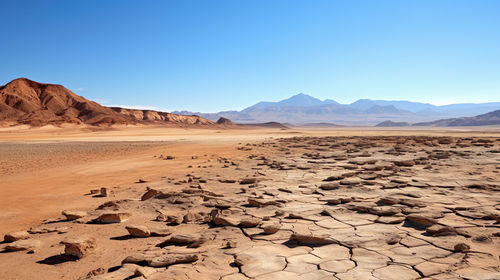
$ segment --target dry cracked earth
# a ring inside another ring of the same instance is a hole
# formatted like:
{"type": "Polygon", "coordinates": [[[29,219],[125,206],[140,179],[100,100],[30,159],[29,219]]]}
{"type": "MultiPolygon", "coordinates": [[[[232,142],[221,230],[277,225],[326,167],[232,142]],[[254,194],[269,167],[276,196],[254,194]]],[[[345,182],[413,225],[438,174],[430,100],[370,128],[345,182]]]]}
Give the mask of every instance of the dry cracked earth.
{"type": "MultiPolygon", "coordinates": [[[[93,210],[84,211],[66,210],[60,218],[50,220],[29,230],[6,235],[1,256],[20,260],[26,267],[43,266],[40,278],[111,279],[359,279],[500,279],[500,138],[412,137],[299,137],[269,140],[264,143],[240,145],[241,154],[232,158],[201,155],[192,156],[205,159],[201,165],[186,166],[186,176],[169,178],[167,169],[163,180],[155,182],[140,180],[127,186],[94,190],[88,199],[103,199],[103,204],[93,210]]],[[[22,271],[18,275],[4,274],[5,278],[29,278],[22,271]]],[[[173,157],[154,155],[160,160],[177,160],[173,157]]]]}

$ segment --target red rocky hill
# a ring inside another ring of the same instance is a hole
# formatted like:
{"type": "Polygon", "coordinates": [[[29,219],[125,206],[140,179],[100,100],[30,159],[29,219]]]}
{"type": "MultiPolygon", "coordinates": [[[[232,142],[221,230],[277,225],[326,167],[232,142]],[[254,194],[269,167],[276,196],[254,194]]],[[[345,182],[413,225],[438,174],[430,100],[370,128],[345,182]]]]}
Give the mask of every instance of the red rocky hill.
{"type": "Polygon", "coordinates": [[[0,124],[26,124],[37,126],[52,124],[56,125],[66,123],[96,125],[129,124],[160,124],[189,125],[217,125],[213,121],[197,116],[183,116],[169,113],[146,110],[138,110],[104,106],[77,95],[61,85],[40,83],[24,78],[18,78],[0,87],[0,124]]]}

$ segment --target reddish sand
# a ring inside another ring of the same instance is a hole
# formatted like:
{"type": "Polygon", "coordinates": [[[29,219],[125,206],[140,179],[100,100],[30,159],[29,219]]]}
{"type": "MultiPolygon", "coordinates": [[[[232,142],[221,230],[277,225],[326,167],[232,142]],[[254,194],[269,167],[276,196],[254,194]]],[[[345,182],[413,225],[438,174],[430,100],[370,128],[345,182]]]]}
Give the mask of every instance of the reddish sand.
{"type": "Polygon", "coordinates": [[[69,205],[75,208],[88,206],[89,200],[83,198],[93,188],[115,186],[136,182],[139,178],[158,179],[163,176],[177,175],[186,173],[185,165],[193,163],[191,156],[209,155],[232,156],[240,153],[236,148],[238,143],[259,141],[273,137],[290,137],[304,135],[326,136],[355,135],[432,135],[489,136],[500,135],[500,128],[481,129],[473,128],[410,130],[363,128],[342,128],[330,130],[221,130],[199,129],[177,129],[157,127],[126,127],[109,130],[98,129],[94,131],[72,127],[66,128],[43,127],[33,129],[23,128],[0,128],[0,143],[4,148],[0,150],[0,170],[2,178],[0,184],[2,212],[0,216],[0,234],[14,230],[25,228],[33,223],[58,214],[69,205]],[[151,155],[174,155],[179,159],[174,162],[158,160],[151,155]],[[102,142],[107,143],[105,148],[98,146],[102,142]],[[58,143],[66,149],[57,148],[58,143]],[[8,148],[5,145],[14,145],[8,148]]]}
{"type": "MultiPolygon", "coordinates": [[[[270,183],[259,186],[274,195],[295,195],[304,190],[303,198],[318,203],[313,192],[329,173],[344,168],[341,161],[326,169],[315,166],[317,159],[303,157],[307,151],[323,151],[331,142],[323,136],[389,136],[408,135],[475,137],[491,138],[495,144],[490,148],[470,146],[474,151],[472,162],[478,167],[485,154],[490,158],[483,164],[490,169],[489,174],[475,175],[476,169],[468,175],[467,156],[460,156],[457,167],[451,162],[431,161],[450,172],[443,175],[459,181],[460,177],[484,180],[499,177],[494,165],[495,158],[488,149],[497,149],[500,129],[496,127],[412,130],[372,128],[341,128],[329,130],[314,129],[302,130],[254,129],[250,130],[178,129],[159,127],[125,127],[108,130],[92,130],[73,127],[60,128],[48,127],[32,129],[18,127],[0,129],[0,206],[0,235],[17,230],[26,230],[32,227],[60,225],[61,211],[66,209],[90,211],[110,199],[130,198],[136,202],[149,186],[174,186],[192,172],[210,179],[204,188],[217,193],[223,193],[230,202],[241,198],[236,193],[241,187],[237,182],[229,188],[218,179],[238,179],[257,174],[261,167],[252,156],[253,150],[236,149],[265,141],[274,143],[269,146],[259,144],[255,150],[261,158],[267,156],[290,165],[294,162],[301,162],[290,171],[271,168],[271,161],[264,168],[270,183]],[[319,136],[316,144],[312,143],[300,148],[306,140],[296,139],[290,142],[297,147],[290,155],[283,152],[291,146],[276,138],[319,136]],[[94,198],[89,195],[89,190],[105,187],[114,191],[112,198],[94,198]],[[242,169],[224,167],[221,157],[241,163],[242,169]],[[278,187],[290,187],[295,194],[278,191],[278,187]],[[140,178],[152,184],[135,184],[140,178]],[[40,225],[46,219],[59,223],[40,225]],[[163,160],[164,156],[172,156],[176,160],[163,160]],[[305,183],[309,190],[296,187],[305,183]],[[187,168],[199,165],[203,168],[187,168]]],[[[154,246],[149,239],[115,239],[126,233],[122,224],[107,227],[75,222],[69,224],[72,231],[64,234],[33,234],[32,239],[43,239],[43,246],[33,254],[18,252],[0,254],[0,278],[6,279],[38,279],[77,279],[92,270],[101,267],[108,269],[120,265],[121,260],[131,253],[154,246]],[[99,235],[99,252],[85,259],[52,265],[44,263],[58,260],[59,254],[64,251],[59,242],[67,236],[77,236],[84,234],[99,235]]],[[[498,254],[494,255],[499,239],[493,236],[494,242],[487,244],[473,242],[474,250],[481,250],[488,254],[487,260],[461,255],[473,260],[462,273],[470,275],[482,268],[481,273],[496,273],[492,267],[498,266],[498,254]]],[[[232,255],[221,254],[220,260],[211,255],[198,263],[197,273],[204,275],[218,267],[228,273],[240,273],[229,262],[234,260],[232,255]]],[[[420,166],[415,171],[418,176],[427,176],[440,184],[446,184],[448,178],[441,177],[437,169],[428,171],[420,166]]],[[[207,225],[184,224],[171,229],[180,233],[197,233],[208,229],[207,225]]],[[[418,275],[415,271],[404,267],[388,266],[376,273],[392,273],[391,269],[418,275]]],[[[434,148],[420,143],[406,151],[412,156],[422,148],[434,154],[434,148]]],[[[282,224],[306,230],[308,219],[298,220],[296,225],[287,220],[282,220],[282,224]]],[[[393,137],[388,144],[375,137],[372,141],[381,149],[390,149],[395,142],[393,137]]],[[[439,248],[452,245],[465,237],[459,236],[443,246],[436,237],[426,237],[430,243],[436,241],[439,248]]],[[[145,217],[138,215],[130,222],[152,224],[151,211],[145,217]]],[[[244,235],[237,240],[244,246],[257,246],[257,240],[246,240],[244,235]]],[[[392,225],[373,224],[365,235],[380,228],[393,230],[392,225]]],[[[232,236],[234,228],[221,226],[220,231],[232,236]]],[[[285,240],[290,237],[290,227],[279,232],[285,240]]],[[[341,144],[325,152],[346,151],[341,144]]],[[[280,250],[288,254],[292,249],[280,244],[280,250]]],[[[421,230],[407,229],[411,234],[420,236],[421,230]]],[[[487,220],[489,232],[498,226],[487,220]]],[[[217,243],[218,249],[210,252],[219,256],[222,245],[217,243]]],[[[378,152],[386,161],[393,156],[378,152]]],[[[465,195],[475,195],[475,189],[465,191],[465,195]]],[[[177,189],[189,187],[189,183],[182,183],[177,189]]],[[[413,174],[403,171],[403,175],[409,179],[413,174]]],[[[350,210],[354,218],[363,215],[350,210]]],[[[445,144],[442,149],[457,150],[445,144]]],[[[367,258],[372,258],[369,251],[363,251],[367,258]]],[[[179,265],[178,269],[191,269],[191,267],[179,265]]],[[[432,254],[439,249],[429,247],[432,254]]],[[[132,204],[128,211],[137,211],[132,204]]],[[[451,254],[452,249],[447,248],[445,254],[451,254]]],[[[251,261],[256,258],[250,250],[251,261]]],[[[251,188],[244,195],[252,195],[251,188]]],[[[302,246],[305,251],[313,247],[302,246]]],[[[363,140],[352,138],[354,143],[363,140]]],[[[296,211],[303,211],[300,204],[296,211]]],[[[372,193],[366,192],[368,200],[372,193]]],[[[274,261],[276,256],[267,256],[274,261]]],[[[144,209],[151,210],[146,203],[144,209]]],[[[295,204],[291,200],[291,210],[295,204]]],[[[431,193],[431,197],[440,193],[431,193]]],[[[381,184],[390,183],[384,180],[381,184]]],[[[155,242],[162,238],[156,237],[155,242]]]]}

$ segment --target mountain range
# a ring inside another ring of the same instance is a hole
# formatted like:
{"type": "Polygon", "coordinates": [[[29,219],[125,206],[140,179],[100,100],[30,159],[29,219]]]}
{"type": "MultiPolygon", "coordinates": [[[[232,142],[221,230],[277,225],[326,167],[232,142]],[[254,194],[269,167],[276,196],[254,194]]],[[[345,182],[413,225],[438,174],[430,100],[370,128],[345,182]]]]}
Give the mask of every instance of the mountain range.
{"type": "Polygon", "coordinates": [[[61,85],[40,83],[24,78],[18,78],[0,87],[0,125],[28,124],[34,126],[53,124],[57,125],[66,123],[96,125],[133,124],[156,124],[180,126],[207,126],[226,127],[244,123],[247,127],[256,126],[283,128],[282,122],[288,126],[298,125],[302,126],[329,127],[341,125],[375,125],[384,127],[413,125],[414,126],[459,126],[500,124],[500,102],[482,103],[478,104],[468,103],[439,106],[426,103],[361,99],[351,104],[341,104],[331,99],[321,100],[305,94],[299,94],[277,102],[261,102],[240,111],[226,111],[215,113],[196,113],[185,111],[179,111],[171,113],[148,110],[143,110],[104,106],[76,94],[61,85]]]}
{"type": "Polygon", "coordinates": [[[473,126],[496,125],[500,125],[500,110],[496,110],[488,113],[483,114],[473,117],[467,117],[444,119],[438,120],[430,122],[418,123],[413,124],[413,126],[473,126]]]}
{"type": "Polygon", "coordinates": [[[277,102],[259,102],[240,111],[223,111],[215,113],[207,113],[184,111],[175,111],[171,113],[186,115],[198,115],[211,120],[215,120],[221,117],[227,118],[238,123],[266,122],[273,121],[298,125],[317,123],[334,123],[340,125],[374,125],[387,120],[395,122],[421,123],[434,121],[438,119],[445,119],[461,117],[470,117],[500,109],[500,102],[480,103],[463,103],[439,106],[431,104],[407,101],[396,101],[361,99],[349,104],[341,104],[331,99],[321,100],[306,94],[301,93],[277,102]]]}

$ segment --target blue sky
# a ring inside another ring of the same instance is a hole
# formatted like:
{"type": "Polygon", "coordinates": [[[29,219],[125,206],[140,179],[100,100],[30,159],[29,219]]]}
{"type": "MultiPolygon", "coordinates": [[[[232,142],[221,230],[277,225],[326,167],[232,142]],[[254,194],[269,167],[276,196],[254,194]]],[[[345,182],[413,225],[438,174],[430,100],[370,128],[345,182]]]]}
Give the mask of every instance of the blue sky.
{"type": "Polygon", "coordinates": [[[271,101],[279,100],[301,92],[323,99],[330,98],[342,103],[350,103],[360,98],[421,101],[436,104],[500,101],[500,1],[462,0],[328,1],[259,0],[207,1],[136,1],[118,0],[52,1],[3,1],[0,22],[0,85],[18,77],[25,77],[42,82],[62,84],[79,94],[107,105],[151,106],[165,110],[182,109],[209,112],[232,109],[241,109],[262,100],[271,101]]]}

